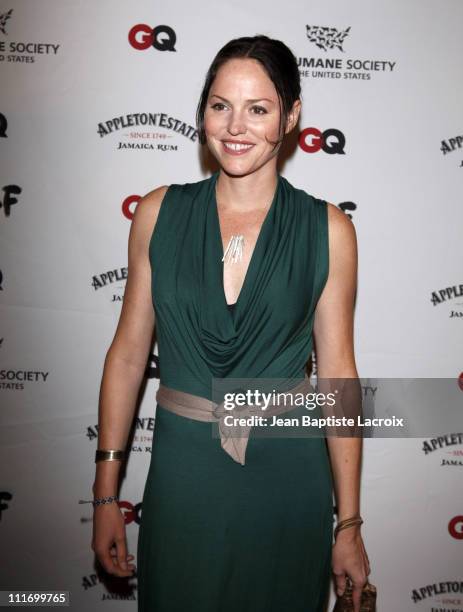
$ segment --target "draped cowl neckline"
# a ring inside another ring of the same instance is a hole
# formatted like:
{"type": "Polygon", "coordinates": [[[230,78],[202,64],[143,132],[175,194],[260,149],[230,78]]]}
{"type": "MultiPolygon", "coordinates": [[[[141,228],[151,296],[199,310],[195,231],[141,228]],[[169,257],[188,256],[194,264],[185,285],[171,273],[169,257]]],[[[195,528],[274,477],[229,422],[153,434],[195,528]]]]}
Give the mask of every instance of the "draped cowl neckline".
{"type": "Polygon", "coordinates": [[[223,256],[223,246],[216,194],[216,186],[219,172],[215,172],[209,179],[204,200],[204,221],[202,238],[199,242],[200,250],[198,261],[203,263],[200,278],[200,325],[202,338],[209,358],[212,372],[218,366],[216,372],[222,375],[232,367],[233,375],[237,376],[244,375],[237,366],[237,353],[246,348],[246,341],[251,339],[256,328],[262,319],[261,302],[269,280],[276,271],[277,260],[279,256],[279,241],[284,238],[285,221],[289,220],[286,209],[288,192],[285,180],[279,173],[273,198],[262,223],[235,306],[231,310],[226,300],[223,278],[224,267],[223,256]]]}

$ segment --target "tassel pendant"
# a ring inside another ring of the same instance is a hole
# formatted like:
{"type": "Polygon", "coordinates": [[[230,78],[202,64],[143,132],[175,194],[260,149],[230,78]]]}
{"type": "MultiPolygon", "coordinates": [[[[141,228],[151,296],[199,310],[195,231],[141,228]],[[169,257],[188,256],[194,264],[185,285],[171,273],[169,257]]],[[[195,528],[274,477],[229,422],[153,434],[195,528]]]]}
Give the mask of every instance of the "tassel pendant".
{"type": "Polygon", "coordinates": [[[242,257],[244,241],[244,236],[240,234],[241,235],[232,235],[229,242],[222,259],[222,262],[227,261],[233,263],[241,261],[242,257]]]}

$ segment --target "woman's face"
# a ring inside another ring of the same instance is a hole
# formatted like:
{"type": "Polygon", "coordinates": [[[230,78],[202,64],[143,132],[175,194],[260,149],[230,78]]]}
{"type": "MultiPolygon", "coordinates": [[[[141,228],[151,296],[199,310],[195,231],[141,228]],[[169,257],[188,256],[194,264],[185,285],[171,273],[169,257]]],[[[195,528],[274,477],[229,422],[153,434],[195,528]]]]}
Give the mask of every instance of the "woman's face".
{"type": "Polygon", "coordinates": [[[253,59],[229,59],[218,71],[209,93],[204,116],[204,127],[209,148],[221,166],[228,174],[241,176],[254,172],[276,156],[280,146],[274,147],[269,141],[274,142],[278,139],[280,114],[277,91],[274,85],[259,62],[253,59]]]}

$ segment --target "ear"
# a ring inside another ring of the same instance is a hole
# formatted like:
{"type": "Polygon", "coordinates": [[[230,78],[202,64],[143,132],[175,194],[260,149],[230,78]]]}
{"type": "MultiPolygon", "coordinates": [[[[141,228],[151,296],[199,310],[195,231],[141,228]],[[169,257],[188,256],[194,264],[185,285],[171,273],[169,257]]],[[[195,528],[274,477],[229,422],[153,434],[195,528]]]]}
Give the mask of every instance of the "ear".
{"type": "Polygon", "coordinates": [[[301,100],[297,99],[294,103],[292,108],[288,115],[286,127],[285,134],[291,132],[296,125],[299,118],[300,113],[301,109],[301,100]]]}

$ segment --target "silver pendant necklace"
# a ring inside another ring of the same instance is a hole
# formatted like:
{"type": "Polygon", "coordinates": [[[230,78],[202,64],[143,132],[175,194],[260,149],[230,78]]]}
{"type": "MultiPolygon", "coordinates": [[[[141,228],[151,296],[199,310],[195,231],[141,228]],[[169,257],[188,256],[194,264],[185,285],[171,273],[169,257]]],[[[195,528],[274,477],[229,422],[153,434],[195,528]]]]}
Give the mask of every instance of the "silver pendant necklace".
{"type": "Polygon", "coordinates": [[[237,235],[232,235],[222,258],[222,262],[227,261],[231,263],[235,263],[241,261],[243,252],[244,240],[244,236],[241,234],[237,235]]]}

